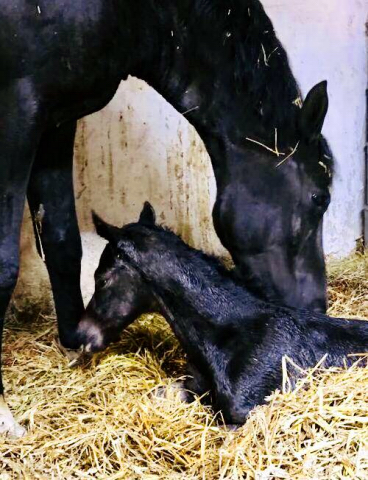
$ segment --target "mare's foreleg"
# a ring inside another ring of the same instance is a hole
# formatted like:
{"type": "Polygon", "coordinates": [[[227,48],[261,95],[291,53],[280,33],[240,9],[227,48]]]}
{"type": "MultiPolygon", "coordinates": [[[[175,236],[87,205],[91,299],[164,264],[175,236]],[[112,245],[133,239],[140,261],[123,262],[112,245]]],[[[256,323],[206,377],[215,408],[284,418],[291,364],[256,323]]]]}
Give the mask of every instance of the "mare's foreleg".
{"type": "Polygon", "coordinates": [[[76,127],[76,123],[72,122],[57,128],[55,127],[45,132],[41,140],[31,174],[28,190],[28,199],[33,220],[39,252],[44,254],[44,258],[48,271],[51,283],[57,316],[60,341],[63,346],[69,349],[76,349],[80,346],[76,330],[79,321],[84,310],[80,286],[80,278],[82,251],[80,235],[76,213],[73,186],[73,149],[76,127]]]}
{"type": "Polygon", "coordinates": [[[41,115],[38,100],[31,82],[27,79],[20,79],[9,86],[0,90],[0,434],[8,434],[14,437],[22,436],[25,430],[16,423],[5,402],[1,370],[1,360],[2,338],[5,314],[13,291],[17,281],[19,266],[19,240],[28,180],[33,161],[41,133],[42,127],[41,115]]]}

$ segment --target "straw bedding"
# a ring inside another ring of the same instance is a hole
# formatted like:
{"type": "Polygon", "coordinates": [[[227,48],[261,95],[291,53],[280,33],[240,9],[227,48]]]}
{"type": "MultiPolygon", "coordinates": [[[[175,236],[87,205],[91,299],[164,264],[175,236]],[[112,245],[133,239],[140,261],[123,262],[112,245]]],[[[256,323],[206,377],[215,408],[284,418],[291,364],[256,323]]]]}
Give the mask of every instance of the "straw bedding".
{"type": "MultiPolygon", "coordinates": [[[[4,370],[9,404],[19,420],[28,427],[29,434],[22,440],[0,439],[0,480],[18,479],[169,479],[254,479],[258,480],[281,479],[368,479],[368,367],[345,370],[317,368],[307,373],[293,393],[288,391],[287,360],[284,366],[284,392],[274,392],[267,405],[255,409],[244,427],[235,432],[226,432],[219,419],[197,402],[189,405],[182,403],[172,388],[167,399],[154,398],[148,394],[159,384],[169,385],[185,373],[182,353],[166,324],[159,316],[147,315],[131,327],[119,343],[95,357],[89,365],[70,369],[54,342],[55,322],[53,315],[38,314],[35,319],[25,315],[13,315],[7,329],[4,356],[4,370]]],[[[333,302],[329,314],[336,315],[368,317],[368,257],[356,256],[346,261],[330,265],[330,295],[333,302]]]]}

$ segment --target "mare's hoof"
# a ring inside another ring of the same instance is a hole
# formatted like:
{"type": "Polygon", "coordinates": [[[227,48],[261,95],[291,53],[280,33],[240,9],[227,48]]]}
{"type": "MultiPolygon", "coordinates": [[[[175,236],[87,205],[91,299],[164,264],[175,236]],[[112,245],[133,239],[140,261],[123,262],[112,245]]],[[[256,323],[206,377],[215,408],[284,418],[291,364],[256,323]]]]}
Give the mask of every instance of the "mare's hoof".
{"type": "Polygon", "coordinates": [[[4,398],[0,395],[0,435],[5,435],[12,439],[21,438],[26,434],[26,430],[16,422],[14,418],[6,404],[4,398]]]}
{"type": "Polygon", "coordinates": [[[190,402],[191,398],[190,394],[185,388],[184,381],[177,381],[167,386],[163,386],[157,387],[153,390],[151,394],[151,398],[165,399],[178,398],[184,402],[190,402]]]}
{"type": "Polygon", "coordinates": [[[78,365],[82,362],[84,350],[84,347],[82,346],[78,349],[77,350],[69,349],[63,346],[60,342],[59,337],[56,337],[55,341],[58,348],[63,355],[67,358],[69,362],[68,366],[73,367],[78,365]]]}

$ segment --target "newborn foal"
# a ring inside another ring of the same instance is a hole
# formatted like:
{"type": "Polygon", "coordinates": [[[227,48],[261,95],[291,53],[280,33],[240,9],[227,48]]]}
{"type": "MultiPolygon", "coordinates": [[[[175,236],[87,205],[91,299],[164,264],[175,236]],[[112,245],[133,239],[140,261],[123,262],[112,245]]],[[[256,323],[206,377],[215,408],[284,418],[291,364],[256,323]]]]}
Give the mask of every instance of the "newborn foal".
{"type": "Polygon", "coordinates": [[[342,366],[353,361],[347,354],[367,352],[368,323],[364,321],[337,319],[303,310],[289,309],[266,303],[256,298],[243,288],[217,260],[188,246],[174,233],[155,224],[155,213],[150,204],[146,203],[139,220],[120,229],[107,224],[95,215],[94,220],[98,234],[110,241],[103,253],[95,276],[96,284],[95,293],[80,324],[79,331],[82,341],[90,352],[104,349],[110,342],[118,339],[118,334],[142,313],[154,310],[159,311],[167,320],[186,353],[190,375],[184,387],[200,396],[208,391],[215,411],[222,411],[226,423],[239,424],[244,422],[249,411],[264,400],[275,388],[280,388],[282,381],[281,361],[284,355],[290,356],[301,368],[313,367],[326,354],[325,366],[342,366]]]}

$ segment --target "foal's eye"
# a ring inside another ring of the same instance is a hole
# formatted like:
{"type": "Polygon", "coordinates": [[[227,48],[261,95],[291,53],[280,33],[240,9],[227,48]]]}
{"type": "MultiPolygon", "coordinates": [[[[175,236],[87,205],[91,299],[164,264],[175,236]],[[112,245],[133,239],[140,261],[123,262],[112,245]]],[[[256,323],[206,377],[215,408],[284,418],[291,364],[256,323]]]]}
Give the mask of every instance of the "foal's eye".
{"type": "Polygon", "coordinates": [[[312,200],[315,205],[319,208],[327,208],[327,207],[329,204],[330,200],[330,196],[327,194],[318,194],[314,193],[313,195],[312,193],[312,200]]]}
{"type": "Polygon", "coordinates": [[[117,253],[116,255],[116,259],[121,260],[123,259],[123,254],[121,253],[117,253]]]}

